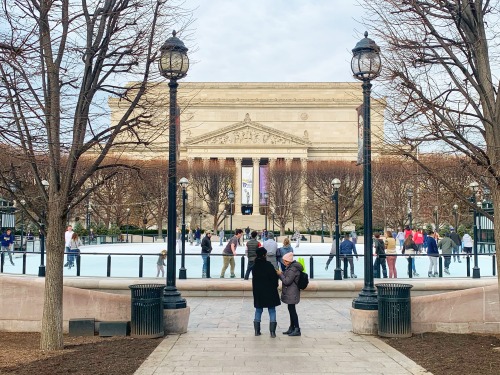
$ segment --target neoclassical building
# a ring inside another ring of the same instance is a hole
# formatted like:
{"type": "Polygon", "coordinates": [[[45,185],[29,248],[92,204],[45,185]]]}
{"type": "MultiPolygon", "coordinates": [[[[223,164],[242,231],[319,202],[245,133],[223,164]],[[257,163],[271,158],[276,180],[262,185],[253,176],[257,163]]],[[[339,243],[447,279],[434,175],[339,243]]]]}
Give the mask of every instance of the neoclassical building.
{"type": "MultiPolygon", "coordinates": [[[[288,163],[296,161],[305,169],[308,161],[331,160],[345,160],[356,161],[358,154],[358,110],[362,102],[362,91],[359,83],[197,83],[179,81],[178,103],[181,108],[179,150],[180,159],[189,161],[216,159],[220,161],[230,160],[236,164],[234,227],[243,223],[260,229],[262,221],[258,207],[263,204],[266,171],[277,159],[283,159],[288,163]]],[[[130,157],[147,158],[168,157],[168,132],[155,140],[157,146],[148,149],[138,148],[126,151],[130,157]]],[[[371,122],[372,126],[372,139],[383,139],[384,129],[383,116],[385,105],[384,100],[372,100],[371,122]]],[[[167,99],[158,105],[164,107],[155,112],[157,116],[168,116],[168,86],[162,84],[155,89],[156,95],[167,99]]],[[[118,101],[112,98],[109,102],[113,114],[118,114],[120,110],[118,101]]]]}

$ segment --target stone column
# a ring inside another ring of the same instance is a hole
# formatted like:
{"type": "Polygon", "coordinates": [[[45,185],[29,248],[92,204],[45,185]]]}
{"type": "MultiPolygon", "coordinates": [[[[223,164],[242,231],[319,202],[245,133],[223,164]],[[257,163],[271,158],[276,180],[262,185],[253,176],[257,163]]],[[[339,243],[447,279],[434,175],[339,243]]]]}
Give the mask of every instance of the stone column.
{"type": "Polygon", "coordinates": [[[260,172],[259,168],[260,158],[252,158],[253,164],[253,195],[252,199],[253,207],[253,215],[259,215],[260,199],[259,191],[260,187],[260,172]]]}
{"type": "MultiPolygon", "coordinates": [[[[234,207],[233,215],[242,213],[241,212],[241,208],[240,210],[242,200],[241,195],[242,194],[241,189],[242,179],[241,170],[242,158],[234,158],[235,162],[236,176],[234,191],[235,194],[234,207]]],[[[233,223],[233,230],[234,228],[234,221],[233,223]]]]}
{"type": "Polygon", "coordinates": [[[290,169],[293,159],[291,158],[285,158],[285,163],[287,170],[290,169]]]}

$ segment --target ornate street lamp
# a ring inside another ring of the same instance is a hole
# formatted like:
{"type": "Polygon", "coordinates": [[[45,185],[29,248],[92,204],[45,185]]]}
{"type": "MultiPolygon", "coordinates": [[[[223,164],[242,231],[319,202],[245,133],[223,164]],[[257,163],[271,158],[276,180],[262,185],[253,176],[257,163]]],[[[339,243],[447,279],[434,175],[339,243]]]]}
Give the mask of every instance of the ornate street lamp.
{"type": "Polygon", "coordinates": [[[469,184],[470,189],[472,190],[473,194],[471,198],[471,201],[473,205],[473,217],[474,221],[473,232],[473,242],[474,262],[473,273],[472,278],[480,278],[480,270],[478,266],[478,259],[477,238],[478,234],[477,225],[478,220],[476,195],[479,190],[479,184],[474,181],[469,184]]]}
{"type": "Polygon", "coordinates": [[[177,80],[185,77],[189,68],[189,60],[187,54],[188,49],[181,40],[177,38],[174,30],[171,37],[167,39],[160,49],[161,56],[159,62],[159,68],[160,74],[169,80],[169,140],[168,186],[168,220],[167,229],[168,233],[167,256],[167,277],[163,300],[164,309],[177,309],[186,307],[186,300],[182,298],[176,287],[176,279],[175,275],[176,261],[176,239],[174,233],[176,233],[176,192],[177,188],[176,184],[177,172],[177,127],[176,123],[177,113],[177,89],[178,85],[177,80]]]}
{"type": "Polygon", "coordinates": [[[370,102],[371,84],[371,80],[377,77],[380,73],[381,67],[380,48],[374,41],[368,38],[368,34],[366,31],[363,39],[359,41],[353,50],[353,56],[351,62],[351,67],[354,78],[362,81],[363,97],[363,178],[364,204],[364,286],[358,297],[353,300],[353,308],[365,310],[378,310],[377,294],[374,286],[373,277],[373,256],[372,246],[373,242],[372,213],[372,189],[371,166],[371,125],[370,114],[371,106],[370,102]]]}
{"type": "Polygon", "coordinates": [[[324,211],[322,208],[321,213],[321,243],[324,243],[324,211]]]}
{"type": "Polygon", "coordinates": [[[458,231],[458,206],[459,205],[455,204],[453,206],[453,212],[455,223],[455,231],[459,232],[458,231]]]}
{"type": "Polygon", "coordinates": [[[269,196],[268,192],[264,192],[263,196],[265,201],[265,212],[264,228],[267,229],[268,229],[268,202],[269,196]]]}
{"type": "Polygon", "coordinates": [[[187,178],[184,177],[180,179],[179,184],[182,189],[182,215],[181,238],[181,266],[179,270],[179,279],[186,279],[187,277],[185,265],[185,241],[186,225],[185,220],[186,208],[186,204],[187,194],[186,189],[189,183],[187,178]]]}
{"type": "Polygon", "coordinates": [[[412,229],[412,202],[413,192],[412,188],[408,188],[406,192],[408,199],[408,213],[409,227],[411,231],[412,229]]]}
{"type": "MultiPolygon", "coordinates": [[[[45,209],[43,209],[39,224],[40,224],[40,233],[39,237],[40,247],[41,260],[39,268],[38,276],[41,277],[45,277],[46,272],[46,268],[44,263],[45,261],[45,225],[46,213],[45,209]]],[[[41,183],[45,190],[47,191],[49,188],[49,182],[46,180],[42,180],[41,183]]]]}
{"type": "Polygon", "coordinates": [[[228,196],[230,207],[230,237],[228,238],[232,238],[233,234],[232,224],[233,208],[233,203],[235,196],[234,192],[231,190],[228,191],[228,196]]]}
{"type": "Polygon", "coordinates": [[[434,208],[434,213],[435,227],[435,231],[438,232],[439,232],[439,214],[438,212],[439,208],[440,207],[436,206],[434,208]]]}
{"type": "Polygon", "coordinates": [[[225,209],[223,212],[224,217],[223,215],[223,230],[225,234],[226,231],[226,218],[227,212],[225,209]]]}
{"type": "Polygon", "coordinates": [[[332,199],[335,203],[335,238],[336,260],[336,267],[334,271],[334,280],[342,280],[342,272],[340,258],[340,248],[339,250],[340,242],[340,233],[338,209],[338,200],[339,196],[338,191],[341,185],[341,181],[337,178],[332,180],[331,184],[334,192],[333,191],[332,199]]]}

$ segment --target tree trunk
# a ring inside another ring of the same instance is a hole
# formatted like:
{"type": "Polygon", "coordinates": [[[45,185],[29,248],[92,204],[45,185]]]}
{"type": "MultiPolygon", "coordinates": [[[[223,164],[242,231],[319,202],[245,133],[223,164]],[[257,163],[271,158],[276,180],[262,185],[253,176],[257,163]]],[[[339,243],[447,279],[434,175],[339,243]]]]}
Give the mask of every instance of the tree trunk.
{"type": "Polygon", "coordinates": [[[65,221],[63,215],[62,205],[51,204],[48,218],[48,224],[46,254],[46,270],[42,324],[40,346],[41,350],[62,350],[64,346],[63,341],[63,275],[64,251],[65,246],[64,239],[64,233],[65,221]]]}

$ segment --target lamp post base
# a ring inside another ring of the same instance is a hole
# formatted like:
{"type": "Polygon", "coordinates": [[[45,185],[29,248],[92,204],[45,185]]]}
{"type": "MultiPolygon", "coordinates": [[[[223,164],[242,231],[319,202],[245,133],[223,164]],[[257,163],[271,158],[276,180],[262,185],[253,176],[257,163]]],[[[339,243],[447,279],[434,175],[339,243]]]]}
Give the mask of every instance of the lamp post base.
{"type": "Polygon", "coordinates": [[[186,268],[182,267],[179,270],[179,279],[187,279],[187,272],[186,268]]]}
{"type": "Polygon", "coordinates": [[[40,265],[42,266],[39,266],[38,276],[41,277],[45,277],[46,271],[45,273],[46,268],[45,270],[45,265],[40,265]]]}
{"type": "Polygon", "coordinates": [[[472,279],[473,278],[480,278],[480,268],[478,267],[473,267],[472,279]]]}
{"type": "Polygon", "coordinates": [[[352,305],[353,309],[368,310],[378,310],[378,303],[377,294],[375,290],[363,288],[358,297],[353,300],[352,305]]]}
{"type": "Polygon", "coordinates": [[[334,271],[334,280],[342,280],[342,269],[338,268],[337,267],[334,271]]]}
{"type": "Polygon", "coordinates": [[[175,286],[166,286],[164,290],[163,298],[162,300],[164,309],[176,309],[185,308],[187,305],[186,300],[182,298],[180,293],[175,286]]]}

